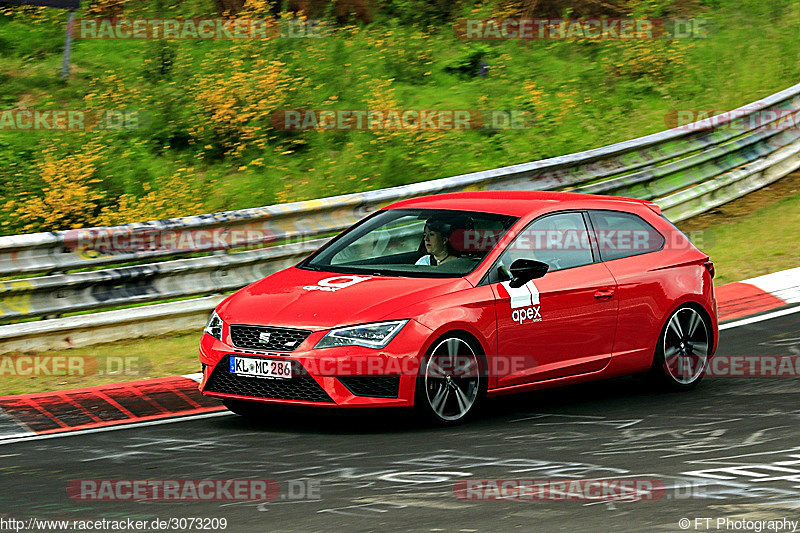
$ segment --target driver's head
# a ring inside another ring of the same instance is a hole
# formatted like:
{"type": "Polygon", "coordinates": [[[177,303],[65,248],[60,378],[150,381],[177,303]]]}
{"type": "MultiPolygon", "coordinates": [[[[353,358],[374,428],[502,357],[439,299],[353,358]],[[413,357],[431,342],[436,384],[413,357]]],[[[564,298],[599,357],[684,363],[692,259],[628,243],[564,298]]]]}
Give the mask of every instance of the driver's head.
{"type": "Polygon", "coordinates": [[[453,229],[453,225],[444,219],[437,217],[432,217],[426,221],[423,236],[423,242],[426,252],[435,255],[442,255],[446,252],[453,256],[457,254],[450,241],[453,229]]]}

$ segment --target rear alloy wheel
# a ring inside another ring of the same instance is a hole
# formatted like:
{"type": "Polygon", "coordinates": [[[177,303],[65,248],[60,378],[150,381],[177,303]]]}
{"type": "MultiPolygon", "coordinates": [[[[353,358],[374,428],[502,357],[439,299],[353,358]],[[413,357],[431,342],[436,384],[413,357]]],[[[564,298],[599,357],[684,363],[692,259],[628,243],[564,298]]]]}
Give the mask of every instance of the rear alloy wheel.
{"type": "Polygon", "coordinates": [[[477,406],[485,395],[487,387],[487,378],[484,374],[484,360],[471,340],[456,334],[451,334],[437,340],[423,362],[418,379],[415,405],[421,410],[437,425],[450,425],[459,423],[465,420],[475,412],[477,406]]]}
{"type": "Polygon", "coordinates": [[[692,307],[686,306],[676,310],[670,317],[662,331],[657,348],[651,373],[656,379],[668,388],[674,390],[684,390],[692,388],[697,385],[703,377],[707,367],[711,343],[710,326],[708,322],[698,310],[692,307]]]}

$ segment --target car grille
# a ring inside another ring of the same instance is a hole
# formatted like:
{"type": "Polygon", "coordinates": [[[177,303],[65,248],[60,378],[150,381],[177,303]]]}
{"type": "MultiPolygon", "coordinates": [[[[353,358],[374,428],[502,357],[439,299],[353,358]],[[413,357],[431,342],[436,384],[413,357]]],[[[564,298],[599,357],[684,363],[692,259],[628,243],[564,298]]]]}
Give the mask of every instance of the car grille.
{"type": "Polygon", "coordinates": [[[355,376],[351,377],[338,377],[339,381],[355,396],[392,398],[397,398],[400,380],[400,376],[355,376]]]}
{"type": "Polygon", "coordinates": [[[292,361],[292,379],[246,377],[234,374],[229,371],[229,359],[230,355],[226,355],[217,365],[209,378],[206,391],[261,398],[315,402],[325,402],[332,403],[333,401],[320,385],[312,378],[298,361],[292,361]]]}
{"type": "Polygon", "coordinates": [[[235,347],[242,348],[272,351],[283,352],[292,352],[310,335],[310,331],[283,328],[248,325],[231,325],[230,330],[232,343],[235,347]],[[261,340],[261,335],[268,333],[269,335],[266,341],[261,340]]]}

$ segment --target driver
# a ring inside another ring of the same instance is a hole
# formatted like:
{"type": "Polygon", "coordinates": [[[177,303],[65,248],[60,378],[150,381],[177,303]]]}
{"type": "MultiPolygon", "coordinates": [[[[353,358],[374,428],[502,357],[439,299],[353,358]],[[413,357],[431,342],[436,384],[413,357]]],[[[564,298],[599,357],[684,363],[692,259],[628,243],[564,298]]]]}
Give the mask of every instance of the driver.
{"type": "Polygon", "coordinates": [[[440,218],[431,218],[426,221],[423,236],[423,241],[426,253],[414,265],[437,266],[457,258],[459,254],[452,245],[450,240],[453,230],[453,225],[440,218]]]}

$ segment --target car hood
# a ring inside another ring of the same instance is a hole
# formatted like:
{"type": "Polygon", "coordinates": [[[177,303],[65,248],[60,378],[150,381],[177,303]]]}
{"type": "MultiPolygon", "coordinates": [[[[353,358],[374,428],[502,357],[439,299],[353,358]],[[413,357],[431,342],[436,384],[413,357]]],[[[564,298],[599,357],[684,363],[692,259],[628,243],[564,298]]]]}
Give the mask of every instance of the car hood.
{"type": "Polygon", "coordinates": [[[225,300],[216,311],[226,323],[279,326],[321,330],[344,325],[365,323],[388,319],[411,318],[392,314],[415,303],[444,294],[472,287],[464,278],[414,278],[341,274],[300,269],[293,267],[264,278],[238,291],[225,300]]]}

